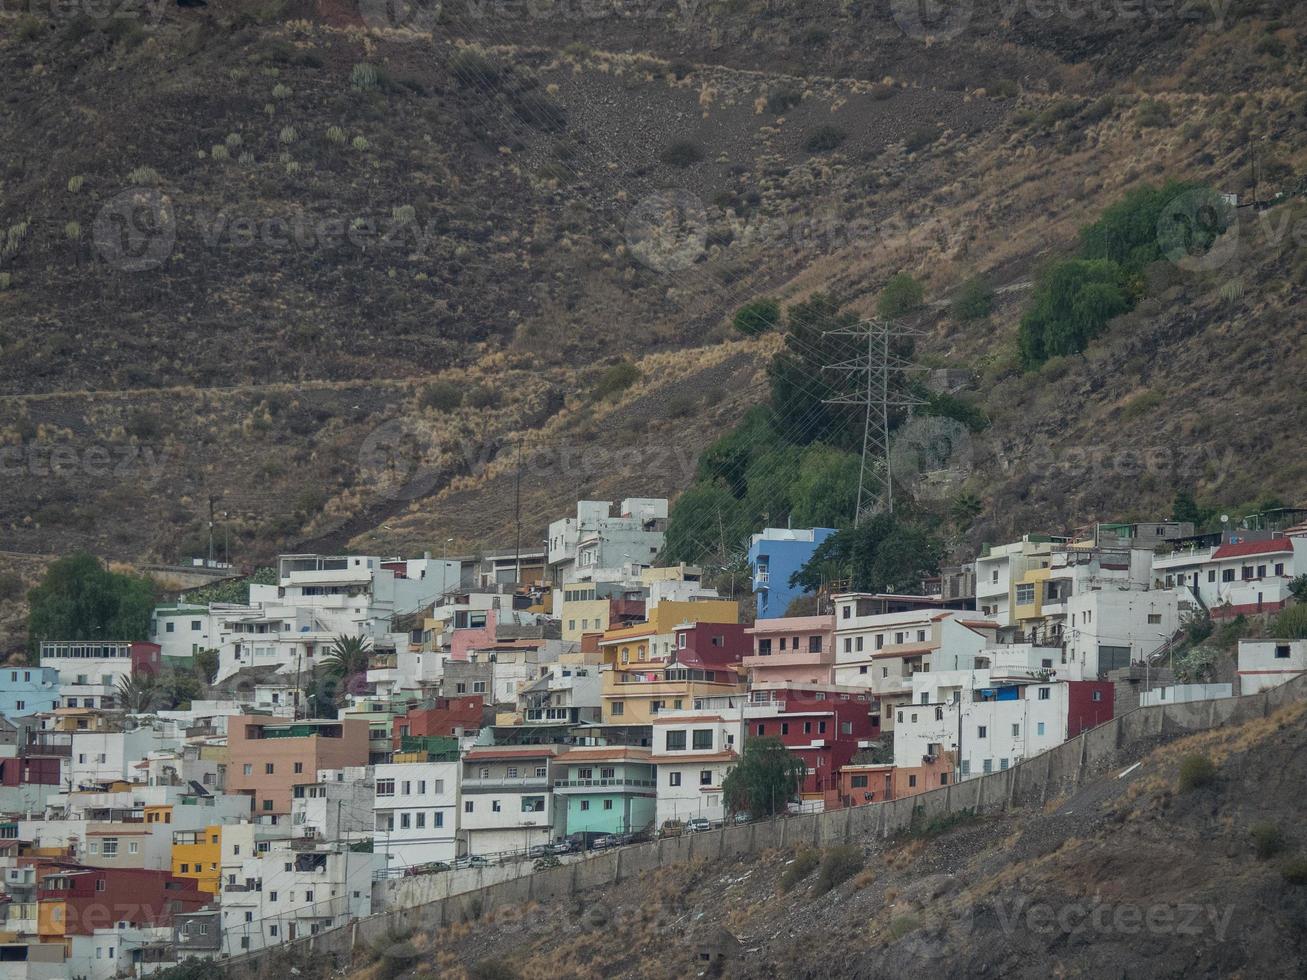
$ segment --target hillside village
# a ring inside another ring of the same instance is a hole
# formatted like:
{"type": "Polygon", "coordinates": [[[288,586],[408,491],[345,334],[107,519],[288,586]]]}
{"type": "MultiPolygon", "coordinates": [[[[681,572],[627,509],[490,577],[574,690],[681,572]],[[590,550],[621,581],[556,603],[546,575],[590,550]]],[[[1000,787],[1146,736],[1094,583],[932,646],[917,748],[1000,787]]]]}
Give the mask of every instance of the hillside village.
{"type": "Polygon", "coordinates": [[[476,868],[528,874],[643,840],[701,834],[722,826],[897,800],[1012,767],[1140,705],[1222,699],[1272,688],[1307,671],[1307,639],[1275,635],[1298,612],[1307,579],[1307,512],[1282,509],[1202,534],[1183,521],[1096,525],[1064,535],[1029,533],[926,578],[911,594],[850,592],[836,581],[809,595],[793,580],[833,529],[767,528],[750,540],[748,598],[724,598],[696,566],[660,564],[669,512],[665,498],[583,501],[551,523],[543,547],[479,556],[281,555],[272,574],[232,580],[245,601],[197,601],[184,594],[152,611],[149,639],[43,640],[32,663],[4,666],[0,697],[0,962],[14,980],[147,975],[192,958],[221,961],[339,928],[359,918],[420,900],[409,884],[476,868]],[[731,775],[770,754],[792,760],[770,797],[731,775]],[[165,709],[158,678],[175,670],[204,671],[202,695],[165,709]],[[1211,658],[1209,636],[1230,641],[1231,656],[1211,658]]]}

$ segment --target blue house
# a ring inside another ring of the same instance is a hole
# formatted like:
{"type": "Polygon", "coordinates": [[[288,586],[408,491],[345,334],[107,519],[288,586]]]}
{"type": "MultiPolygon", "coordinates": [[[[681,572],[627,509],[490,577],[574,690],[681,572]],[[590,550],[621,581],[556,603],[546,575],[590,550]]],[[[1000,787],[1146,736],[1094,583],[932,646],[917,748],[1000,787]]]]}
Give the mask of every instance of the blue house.
{"type": "Polygon", "coordinates": [[[757,603],[757,619],[783,617],[790,602],[804,593],[802,589],[789,587],[790,576],[804,566],[821,543],[836,531],[831,528],[791,529],[768,528],[752,536],[748,559],[754,570],[753,582],[757,603]]]}
{"type": "Polygon", "coordinates": [[[37,712],[52,711],[59,706],[59,684],[57,671],[54,667],[0,666],[0,715],[12,719],[37,712]]]}

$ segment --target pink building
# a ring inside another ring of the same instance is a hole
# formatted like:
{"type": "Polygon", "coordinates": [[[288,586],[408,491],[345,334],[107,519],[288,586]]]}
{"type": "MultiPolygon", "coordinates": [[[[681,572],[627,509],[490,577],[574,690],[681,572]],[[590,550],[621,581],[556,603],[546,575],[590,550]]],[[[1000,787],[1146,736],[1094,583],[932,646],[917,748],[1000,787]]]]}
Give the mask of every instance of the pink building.
{"type": "Polygon", "coordinates": [[[496,646],[496,630],[499,611],[492,609],[485,610],[468,610],[464,617],[461,612],[455,619],[455,626],[450,638],[450,660],[467,661],[472,650],[496,646]],[[468,624],[460,627],[460,620],[468,624]]]}
{"type": "Polygon", "coordinates": [[[835,659],[834,619],[833,615],[760,619],[746,633],[752,637],[753,651],[742,660],[751,687],[760,684],[832,684],[835,659]]]}

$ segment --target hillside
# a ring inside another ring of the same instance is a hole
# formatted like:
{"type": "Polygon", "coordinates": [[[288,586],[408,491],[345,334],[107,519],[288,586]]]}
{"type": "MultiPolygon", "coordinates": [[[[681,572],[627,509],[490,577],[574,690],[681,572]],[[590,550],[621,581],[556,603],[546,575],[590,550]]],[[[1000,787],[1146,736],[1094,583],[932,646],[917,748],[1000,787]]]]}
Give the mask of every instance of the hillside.
{"type": "Polygon", "coordinates": [[[982,507],[952,543],[960,549],[1016,531],[1156,513],[1181,485],[1233,508],[1271,496],[1300,501],[1307,465],[1295,450],[1306,410],[1298,392],[1307,357],[1296,317],[1307,282],[1298,200],[1260,214],[1247,210],[1220,261],[1154,267],[1145,300],[1083,354],[1025,374],[1016,361],[1016,327],[1038,268],[1073,247],[1076,230],[1133,187],[1180,177],[1262,199],[1297,188],[1304,161],[1306,11],[1292,2],[1242,2],[1144,22],[1047,20],[1012,4],[977,2],[957,36],[926,44],[882,5],[718,2],[631,11],[400,5],[216,0],[205,7],[154,6],[104,19],[0,13],[0,65],[10,83],[0,109],[0,530],[0,550],[52,555],[80,546],[120,560],[201,554],[210,495],[235,559],[248,563],[292,547],[416,551],[450,537],[466,552],[513,541],[512,498],[521,443],[524,541],[582,496],[674,493],[693,479],[693,457],[766,395],[762,372],[776,339],[742,340],[728,325],[738,305],[765,293],[787,304],[824,290],[865,314],[890,276],[906,269],[926,284],[919,361],[974,372],[967,397],[993,421],[968,447],[968,486],[982,507]],[[993,315],[957,322],[947,303],[963,281],[980,273],[1000,288],[993,315]],[[622,360],[639,367],[636,385],[600,395],[605,371],[622,360]]]}
{"type": "Polygon", "coordinates": [[[898,838],[860,840],[841,852],[845,872],[832,887],[824,887],[822,867],[798,873],[804,850],[670,867],[578,895],[575,902],[504,908],[491,917],[401,939],[410,967],[394,971],[395,955],[357,967],[350,977],[534,978],[548,976],[669,978],[702,975],[748,978],[776,977],[1099,976],[1199,977],[1299,975],[1307,965],[1307,948],[1297,924],[1307,909],[1307,840],[1296,817],[1300,790],[1295,761],[1307,747],[1307,714],[1299,703],[1251,723],[1194,735],[1140,753],[1139,766],[1124,767],[1043,808],[929,826],[898,838]],[[1188,787],[1181,773],[1185,761],[1198,755],[1215,764],[1214,782],[1188,787]],[[728,959],[709,968],[696,957],[705,949],[728,952],[728,959]]]}

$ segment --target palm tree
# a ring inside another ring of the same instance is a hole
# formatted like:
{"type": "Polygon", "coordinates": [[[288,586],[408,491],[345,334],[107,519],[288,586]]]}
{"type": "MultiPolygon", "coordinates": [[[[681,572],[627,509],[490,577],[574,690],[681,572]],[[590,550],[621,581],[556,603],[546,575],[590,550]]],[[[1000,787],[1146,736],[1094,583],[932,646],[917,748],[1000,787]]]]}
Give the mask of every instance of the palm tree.
{"type": "Polygon", "coordinates": [[[340,635],[335,638],[332,648],[323,661],[323,665],[330,673],[343,678],[368,671],[372,644],[370,639],[362,635],[352,636],[340,635]]]}
{"type": "Polygon", "coordinates": [[[130,713],[137,714],[149,713],[160,700],[162,692],[155,677],[149,674],[134,674],[120,677],[117,684],[117,699],[123,708],[130,713]]]}

